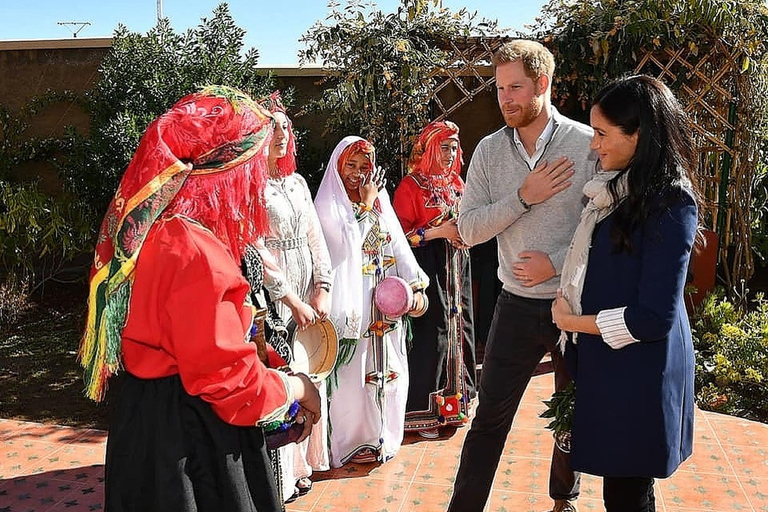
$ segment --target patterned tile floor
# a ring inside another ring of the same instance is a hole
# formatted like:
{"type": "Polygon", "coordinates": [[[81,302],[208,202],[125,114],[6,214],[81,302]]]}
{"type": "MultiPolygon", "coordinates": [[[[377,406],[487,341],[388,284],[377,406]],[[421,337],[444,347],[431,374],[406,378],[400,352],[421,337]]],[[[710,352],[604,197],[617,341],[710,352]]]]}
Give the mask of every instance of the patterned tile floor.
{"type": "MultiPolygon", "coordinates": [[[[98,511],[103,509],[103,462],[106,432],[75,429],[0,419],[0,512],[98,511]]],[[[696,439],[693,456],[671,479],[658,481],[656,491],[659,512],[768,512],[768,426],[714,413],[697,412],[696,439]]],[[[314,490],[288,506],[288,512],[370,512],[443,511],[447,505],[466,429],[460,429],[451,435],[445,432],[440,439],[428,441],[416,436],[408,436],[398,456],[387,464],[351,465],[341,469],[315,475],[314,490]]],[[[495,512],[545,512],[552,508],[547,493],[548,470],[552,439],[538,415],[543,408],[541,401],[549,397],[552,386],[552,374],[534,377],[525,396],[498,470],[487,510],[495,512]]],[[[585,476],[579,506],[582,511],[602,511],[601,483],[598,478],[585,476]]]]}

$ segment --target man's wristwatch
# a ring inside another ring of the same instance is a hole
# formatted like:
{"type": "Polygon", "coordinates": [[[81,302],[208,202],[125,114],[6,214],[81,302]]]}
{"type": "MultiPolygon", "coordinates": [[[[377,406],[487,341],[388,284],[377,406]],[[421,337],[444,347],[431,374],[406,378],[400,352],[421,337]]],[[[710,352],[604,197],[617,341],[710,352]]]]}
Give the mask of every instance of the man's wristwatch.
{"type": "Polygon", "coordinates": [[[520,188],[518,188],[517,191],[517,195],[518,199],[526,211],[528,211],[531,209],[531,205],[526,202],[522,197],[520,192],[520,188]]]}

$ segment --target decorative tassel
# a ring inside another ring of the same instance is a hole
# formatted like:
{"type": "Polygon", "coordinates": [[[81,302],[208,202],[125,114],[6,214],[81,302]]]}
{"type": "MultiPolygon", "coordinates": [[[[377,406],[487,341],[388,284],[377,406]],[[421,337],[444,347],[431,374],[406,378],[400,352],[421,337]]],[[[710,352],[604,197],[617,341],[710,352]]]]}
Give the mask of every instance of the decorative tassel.
{"type": "Polygon", "coordinates": [[[413,347],[413,336],[412,321],[411,316],[405,315],[400,319],[402,319],[403,327],[405,329],[405,333],[406,349],[408,353],[413,347]]]}
{"type": "Polygon", "coordinates": [[[329,382],[331,384],[330,388],[338,388],[338,371],[341,366],[349,365],[355,353],[358,341],[357,339],[347,338],[343,338],[339,340],[339,347],[337,359],[331,374],[329,382]]]}
{"type": "Polygon", "coordinates": [[[121,333],[125,324],[130,296],[131,284],[130,280],[120,284],[117,288],[106,300],[105,308],[103,312],[104,320],[102,324],[105,331],[103,336],[96,336],[96,332],[87,332],[81,348],[81,362],[85,368],[85,392],[87,397],[100,402],[106,393],[108,378],[117,372],[120,366],[121,342],[121,333]]]}

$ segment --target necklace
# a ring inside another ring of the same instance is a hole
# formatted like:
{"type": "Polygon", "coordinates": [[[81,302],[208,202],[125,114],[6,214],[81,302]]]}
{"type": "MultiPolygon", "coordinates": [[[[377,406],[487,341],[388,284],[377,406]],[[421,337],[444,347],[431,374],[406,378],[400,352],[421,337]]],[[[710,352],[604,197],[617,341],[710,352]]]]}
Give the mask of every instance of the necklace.
{"type": "Polygon", "coordinates": [[[268,162],[268,175],[269,179],[279,179],[282,177],[278,168],[276,164],[275,163],[274,167],[270,164],[268,162]]]}

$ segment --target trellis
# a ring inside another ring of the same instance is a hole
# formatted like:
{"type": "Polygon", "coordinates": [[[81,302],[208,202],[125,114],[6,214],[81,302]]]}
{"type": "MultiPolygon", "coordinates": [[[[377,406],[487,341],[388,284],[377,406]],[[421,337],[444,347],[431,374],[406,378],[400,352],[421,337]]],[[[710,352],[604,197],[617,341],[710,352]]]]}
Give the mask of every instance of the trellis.
{"type": "Polygon", "coordinates": [[[438,83],[434,88],[430,99],[436,110],[433,121],[444,120],[464,105],[472,100],[477,96],[495,88],[495,80],[491,67],[491,56],[510,38],[506,37],[466,37],[447,41],[444,49],[450,56],[446,67],[433,69],[429,79],[437,79],[438,83]],[[459,94],[446,96],[446,92],[453,86],[459,94]]]}
{"type": "MultiPolygon", "coordinates": [[[[662,80],[674,90],[690,117],[698,160],[697,175],[702,197],[701,208],[704,227],[717,231],[720,241],[719,260],[728,289],[753,275],[754,266],[751,244],[750,220],[751,185],[757,158],[758,138],[753,129],[750,101],[744,101],[749,95],[749,75],[741,72],[739,64],[743,56],[739,50],[732,51],[715,37],[709,48],[686,46],[678,49],[666,48],[642,53],[634,72],[652,75],[662,80]]],[[[491,67],[491,56],[508,38],[470,37],[449,41],[444,49],[451,55],[448,66],[434,70],[432,77],[438,80],[432,92],[431,101],[435,110],[433,120],[445,119],[478,96],[494,88],[495,82],[491,67]]]]}
{"type": "Polygon", "coordinates": [[[751,115],[749,111],[749,75],[741,72],[739,64],[743,56],[740,50],[726,47],[720,40],[714,39],[708,49],[685,46],[677,49],[668,48],[645,52],[634,71],[654,76],[665,82],[674,90],[691,119],[694,140],[698,158],[697,175],[702,197],[700,205],[704,226],[717,232],[720,241],[719,261],[728,288],[748,279],[755,269],[751,247],[751,186],[756,162],[755,151],[759,144],[750,124],[751,115]]]}

